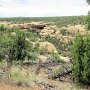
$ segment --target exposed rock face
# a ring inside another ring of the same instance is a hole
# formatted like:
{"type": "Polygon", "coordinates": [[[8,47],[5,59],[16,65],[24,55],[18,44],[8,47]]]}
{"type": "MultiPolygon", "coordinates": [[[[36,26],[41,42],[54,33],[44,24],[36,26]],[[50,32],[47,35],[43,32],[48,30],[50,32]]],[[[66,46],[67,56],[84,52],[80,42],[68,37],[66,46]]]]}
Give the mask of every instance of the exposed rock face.
{"type": "Polygon", "coordinates": [[[74,38],[70,36],[63,36],[61,40],[65,43],[70,43],[74,38]]]}
{"type": "Polygon", "coordinates": [[[75,33],[80,32],[80,34],[84,35],[86,32],[85,26],[83,25],[76,25],[74,26],[68,25],[68,27],[62,27],[62,29],[65,29],[69,32],[73,34],[77,34],[75,33]]]}
{"type": "Polygon", "coordinates": [[[46,26],[40,33],[41,37],[42,36],[54,35],[57,31],[59,29],[55,26],[46,26]]]}
{"type": "Polygon", "coordinates": [[[38,22],[36,23],[30,23],[18,24],[7,24],[7,26],[9,26],[11,28],[15,28],[16,27],[17,28],[30,30],[34,32],[36,32],[40,33],[41,31],[41,30],[45,29],[43,28],[47,26],[43,23],[38,22]]]}
{"type": "Polygon", "coordinates": [[[32,32],[36,32],[40,34],[42,36],[40,37],[45,37],[49,35],[50,37],[54,37],[58,39],[60,39],[60,41],[61,41],[68,44],[68,43],[74,39],[74,35],[78,32],[80,32],[82,35],[87,34],[85,28],[85,26],[83,25],[76,25],[74,26],[68,25],[68,27],[65,27],[59,28],[55,25],[54,24],[49,22],[50,23],[46,23],[41,21],[42,22],[35,22],[25,23],[21,23],[17,24],[19,23],[4,22],[0,22],[0,24],[2,24],[11,28],[17,27],[21,29],[31,30],[32,32]],[[66,34],[69,33],[69,35],[66,34]],[[67,35],[62,35],[65,34],[67,35]],[[61,32],[62,30],[62,34],[61,32]]]}
{"type": "Polygon", "coordinates": [[[54,53],[58,53],[58,52],[55,46],[51,43],[46,41],[47,42],[31,42],[33,45],[34,46],[38,44],[40,49],[46,50],[47,52],[52,53],[53,52],[54,53]]]}
{"type": "Polygon", "coordinates": [[[23,24],[18,24],[18,27],[21,29],[30,29],[31,25],[30,23],[25,23],[23,24]]]}
{"type": "Polygon", "coordinates": [[[48,42],[39,42],[39,44],[40,48],[45,49],[49,52],[52,53],[52,52],[57,53],[58,53],[58,52],[54,45],[48,42]]]}
{"type": "Polygon", "coordinates": [[[45,62],[48,60],[48,57],[47,57],[43,55],[39,55],[38,57],[40,61],[45,62]]]}
{"type": "Polygon", "coordinates": [[[46,26],[42,24],[37,25],[33,24],[32,24],[30,28],[31,31],[34,32],[40,33],[44,28],[46,26]]]}
{"type": "MultiPolygon", "coordinates": [[[[73,39],[74,38],[70,35],[67,36],[63,35],[62,34],[60,29],[56,26],[47,26],[42,30],[41,31],[39,34],[43,37],[50,36],[52,38],[53,37],[54,39],[54,37],[58,39],[61,39],[59,40],[65,43],[68,43],[72,41],[73,39]]],[[[66,30],[67,30],[67,29],[66,28],[66,30]]]]}
{"type": "Polygon", "coordinates": [[[31,27],[32,28],[40,29],[44,29],[45,25],[38,25],[32,24],[31,27]]]}
{"type": "Polygon", "coordinates": [[[8,27],[10,28],[14,28],[20,26],[17,24],[9,24],[8,27]]]}

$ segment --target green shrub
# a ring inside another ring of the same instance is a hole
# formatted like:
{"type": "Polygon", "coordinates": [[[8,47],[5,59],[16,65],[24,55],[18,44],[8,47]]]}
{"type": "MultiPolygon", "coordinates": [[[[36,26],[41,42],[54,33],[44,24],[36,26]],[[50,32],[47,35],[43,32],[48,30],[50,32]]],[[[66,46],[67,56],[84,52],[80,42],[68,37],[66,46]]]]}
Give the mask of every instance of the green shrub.
{"type": "Polygon", "coordinates": [[[45,55],[49,53],[47,49],[45,48],[39,48],[38,53],[41,55],[45,55]]]}
{"type": "Polygon", "coordinates": [[[51,38],[53,37],[48,36],[44,38],[46,39],[45,40],[53,44],[56,48],[59,53],[60,54],[64,54],[61,52],[69,52],[68,55],[70,55],[70,48],[72,44],[72,42],[68,43],[66,43],[66,44],[59,39],[58,39],[55,37],[51,38]]]}
{"type": "Polygon", "coordinates": [[[63,50],[63,44],[65,44],[61,41],[59,41],[61,40],[54,37],[55,38],[53,38],[49,36],[47,36],[46,35],[45,40],[51,43],[55,46],[59,53],[61,53],[62,48],[63,50]]]}
{"type": "Polygon", "coordinates": [[[0,60],[2,60],[6,58],[5,56],[8,55],[10,61],[15,60],[17,60],[24,61],[27,56],[29,56],[29,58],[30,60],[34,60],[36,57],[33,56],[35,55],[36,56],[34,53],[34,52],[38,50],[37,49],[35,46],[35,49],[31,43],[32,42],[25,39],[30,35],[26,36],[28,35],[23,31],[15,28],[16,29],[10,29],[11,30],[9,31],[6,30],[8,29],[9,30],[8,28],[7,28],[6,27],[5,32],[1,32],[0,35],[0,60]],[[13,32],[17,33],[13,36],[10,34],[13,32]],[[29,54],[31,55],[27,54],[30,53],[31,52],[34,54],[29,54]],[[32,59],[30,59],[31,56],[32,59]]]}
{"type": "Polygon", "coordinates": [[[67,36],[71,34],[70,32],[65,29],[61,29],[63,30],[60,30],[61,34],[65,36],[67,36]]]}
{"type": "Polygon", "coordinates": [[[90,12],[89,10],[86,20],[87,26],[87,30],[90,30],[90,12]]]}
{"type": "Polygon", "coordinates": [[[35,17],[29,18],[27,17],[23,18],[25,17],[11,18],[0,18],[0,21],[6,21],[14,23],[18,23],[16,24],[20,23],[24,22],[23,23],[27,22],[31,23],[29,22],[36,21],[41,21],[48,22],[52,22],[59,27],[61,27],[69,25],[69,24],[72,25],[82,24],[83,26],[84,22],[84,18],[87,16],[64,16],[60,17],[35,17]]]}
{"type": "Polygon", "coordinates": [[[28,83],[35,81],[36,80],[36,76],[32,73],[30,71],[24,70],[25,69],[20,70],[20,67],[12,67],[11,70],[10,75],[11,73],[11,77],[10,78],[15,81],[20,82],[30,82],[28,83]]]}
{"type": "Polygon", "coordinates": [[[4,25],[0,25],[0,32],[5,32],[6,30],[5,26],[4,25]]]}
{"type": "Polygon", "coordinates": [[[40,37],[37,33],[33,32],[32,33],[30,29],[29,31],[25,32],[25,33],[27,37],[30,41],[34,42],[38,41],[39,36],[40,37]]]}
{"type": "Polygon", "coordinates": [[[62,73],[63,73],[63,68],[61,67],[55,67],[57,68],[53,69],[54,70],[50,73],[49,78],[51,78],[51,79],[55,76],[57,76],[62,73]]]}
{"type": "Polygon", "coordinates": [[[34,52],[28,52],[27,57],[28,60],[32,62],[36,60],[37,58],[37,54],[34,52]]]}
{"type": "Polygon", "coordinates": [[[75,80],[79,82],[79,83],[90,84],[90,35],[88,35],[84,37],[79,34],[78,36],[77,34],[75,41],[73,42],[73,46],[72,51],[73,49],[72,53],[73,57],[73,70],[72,74],[75,80]]]}
{"type": "Polygon", "coordinates": [[[59,63],[65,63],[65,61],[61,59],[60,60],[60,55],[56,53],[52,53],[51,56],[51,60],[56,61],[59,63]]]}

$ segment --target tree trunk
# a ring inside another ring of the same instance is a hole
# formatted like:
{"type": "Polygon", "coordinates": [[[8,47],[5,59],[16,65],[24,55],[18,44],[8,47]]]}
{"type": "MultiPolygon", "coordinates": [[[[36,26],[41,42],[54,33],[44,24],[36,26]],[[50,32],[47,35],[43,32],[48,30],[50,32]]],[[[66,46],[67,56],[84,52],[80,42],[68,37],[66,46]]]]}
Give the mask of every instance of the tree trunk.
{"type": "Polygon", "coordinates": [[[38,75],[40,71],[42,62],[40,61],[39,61],[35,70],[35,74],[38,75]]]}
{"type": "Polygon", "coordinates": [[[10,78],[10,75],[12,63],[11,57],[8,55],[6,56],[7,68],[6,66],[7,77],[10,78]]]}

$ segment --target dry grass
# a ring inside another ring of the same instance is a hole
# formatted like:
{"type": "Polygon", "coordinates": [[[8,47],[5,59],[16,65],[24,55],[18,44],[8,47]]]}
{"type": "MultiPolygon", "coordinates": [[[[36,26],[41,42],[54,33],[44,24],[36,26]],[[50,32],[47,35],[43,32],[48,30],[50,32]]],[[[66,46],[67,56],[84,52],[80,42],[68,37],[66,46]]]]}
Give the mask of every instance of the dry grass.
{"type": "Polygon", "coordinates": [[[11,79],[16,81],[19,82],[33,82],[37,79],[36,78],[35,74],[29,71],[22,68],[22,69],[18,66],[19,67],[14,66],[16,67],[12,67],[11,72],[11,79]]]}

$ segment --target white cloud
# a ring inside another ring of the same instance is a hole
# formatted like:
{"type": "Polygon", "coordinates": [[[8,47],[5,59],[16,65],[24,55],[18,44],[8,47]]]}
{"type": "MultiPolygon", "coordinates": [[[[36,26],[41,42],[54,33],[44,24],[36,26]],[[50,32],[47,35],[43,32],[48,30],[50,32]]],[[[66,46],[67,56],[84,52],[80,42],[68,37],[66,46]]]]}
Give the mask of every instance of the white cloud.
{"type": "Polygon", "coordinates": [[[90,10],[90,6],[88,6],[85,2],[85,0],[67,0],[69,1],[65,0],[0,0],[0,3],[2,7],[0,7],[0,16],[3,17],[10,17],[25,16],[27,17],[32,16],[30,17],[35,16],[64,16],[79,15],[86,15],[89,10],[90,10]]]}

